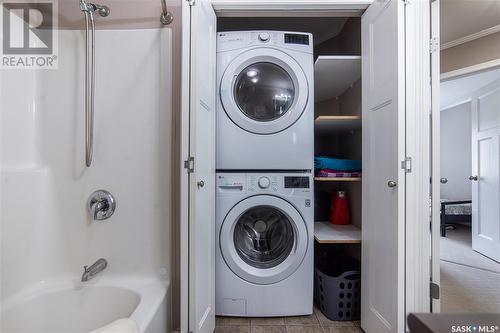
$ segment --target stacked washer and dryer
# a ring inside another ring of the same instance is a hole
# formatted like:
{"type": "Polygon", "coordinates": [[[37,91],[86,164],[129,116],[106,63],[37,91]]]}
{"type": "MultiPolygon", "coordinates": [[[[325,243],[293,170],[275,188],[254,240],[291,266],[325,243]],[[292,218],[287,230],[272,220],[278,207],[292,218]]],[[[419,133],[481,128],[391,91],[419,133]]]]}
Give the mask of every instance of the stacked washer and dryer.
{"type": "Polygon", "coordinates": [[[312,34],[305,33],[267,31],[218,32],[217,49],[217,75],[219,94],[217,101],[216,191],[216,314],[227,316],[282,316],[311,314],[313,307],[313,229],[314,225],[313,184],[314,131],[313,56],[312,34]]]}

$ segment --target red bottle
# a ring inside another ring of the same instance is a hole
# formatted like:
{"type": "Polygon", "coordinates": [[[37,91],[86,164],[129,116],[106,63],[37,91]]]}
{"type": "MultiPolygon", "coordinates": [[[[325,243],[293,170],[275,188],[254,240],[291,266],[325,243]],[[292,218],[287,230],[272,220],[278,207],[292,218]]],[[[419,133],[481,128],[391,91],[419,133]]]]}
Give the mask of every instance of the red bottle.
{"type": "Polygon", "coordinates": [[[337,191],[334,196],[332,200],[331,212],[330,219],[331,223],[338,225],[345,225],[350,224],[350,215],[348,201],[344,191],[337,191]]]}

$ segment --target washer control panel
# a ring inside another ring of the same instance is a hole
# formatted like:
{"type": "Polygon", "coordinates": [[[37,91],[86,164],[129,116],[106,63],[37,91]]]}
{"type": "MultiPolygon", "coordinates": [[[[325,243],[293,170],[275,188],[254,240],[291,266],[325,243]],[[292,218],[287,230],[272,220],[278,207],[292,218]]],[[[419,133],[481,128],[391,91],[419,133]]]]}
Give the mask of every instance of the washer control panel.
{"type": "Polygon", "coordinates": [[[312,192],[312,175],[307,173],[299,174],[277,173],[268,173],[264,174],[258,173],[233,173],[227,172],[217,174],[217,192],[221,194],[242,193],[269,193],[292,194],[296,195],[299,193],[307,194],[312,192]]]}
{"type": "Polygon", "coordinates": [[[313,54],[313,49],[312,34],[308,33],[287,32],[281,31],[237,31],[217,32],[217,52],[222,52],[244,48],[253,46],[257,47],[261,46],[265,46],[295,50],[313,54]]]}
{"type": "Polygon", "coordinates": [[[284,184],[285,188],[296,188],[309,189],[310,187],[310,180],[308,176],[285,176],[284,179],[284,184]]]}
{"type": "Polygon", "coordinates": [[[217,188],[218,192],[245,192],[247,188],[246,183],[246,179],[245,175],[228,173],[223,174],[216,174],[216,180],[217,188]]]}
{"type": "Polygon", "coordinates": [[[276,175],[271,175],[247,174],[248,189],[250,192],[261,191],[268,191],[277,192],[280,187],[279,181],[280,177],[276,175]]]}

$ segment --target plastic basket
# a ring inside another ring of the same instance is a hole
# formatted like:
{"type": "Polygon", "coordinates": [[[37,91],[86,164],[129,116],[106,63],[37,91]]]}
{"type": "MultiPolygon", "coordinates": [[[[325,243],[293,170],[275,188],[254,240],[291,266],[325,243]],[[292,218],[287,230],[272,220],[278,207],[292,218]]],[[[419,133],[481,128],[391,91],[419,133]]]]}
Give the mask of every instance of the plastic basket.
{"type": "Polygon", "coordinates": [[[356,270],[346,271],[337,277],[327,275],[317,268],[315,270],[315,294],[316,302],[323,313],[329,320],[344,321],[360,320],[360,298],[361,288],[360,271],[356,270]]]}

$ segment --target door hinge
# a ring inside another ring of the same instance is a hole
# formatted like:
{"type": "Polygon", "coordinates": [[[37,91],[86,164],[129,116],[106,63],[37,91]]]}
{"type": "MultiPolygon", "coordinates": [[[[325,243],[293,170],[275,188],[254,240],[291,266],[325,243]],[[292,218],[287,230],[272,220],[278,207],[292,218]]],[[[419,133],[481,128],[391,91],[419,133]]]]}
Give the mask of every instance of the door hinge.
{"type": "Polygon", "coordinates": [[[195,4],[195,0],[186,0],[190,6],[194,6],[195,4]]]}
{"type": "Polygon", "coordinates": [[[412,171],[412,159],[411,157],[407,157],[404,161],[401,161],[401,169],[405,170],[405,173],[411,173],[412,171]]]}
{"type": "Polygon", "coordinates": [[[194,157],[189,157],[188,159],[184,161],[184,168],[187,169],[188,174],[194,172],[194,157]]]}
{"type": "Polygon", "coordinates": [[[433,299],[439,299],[440,297],[440,289],[439,285],[433,282],[431,282],[430,285],[430,297],[433,299]]]}
{"type": "Polygon", "coordinates": [[[430,52],[433,53],[437,52],[439,49],[439,41],[437,37],[434,37],[430,39],[430,52]]]}

